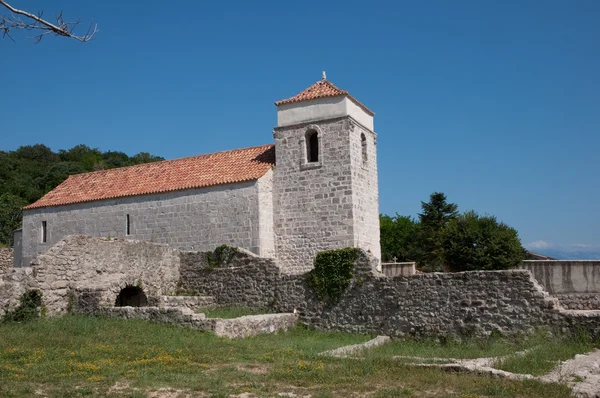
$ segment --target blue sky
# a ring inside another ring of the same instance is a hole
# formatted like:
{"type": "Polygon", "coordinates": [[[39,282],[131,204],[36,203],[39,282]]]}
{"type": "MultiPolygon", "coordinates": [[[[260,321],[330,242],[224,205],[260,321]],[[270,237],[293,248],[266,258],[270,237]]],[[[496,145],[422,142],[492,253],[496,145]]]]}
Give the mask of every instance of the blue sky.
{"type": "Polygon", "coordinates": [[[44,9],[46,18],[63,9],[66,19],[96,20],[101,32],[88,44],[48,36],[38,45],[18,34],[15,42],[0,39],[3,99],[0,108],[0,150],[13,150],[22,145],[43,143],[56,150],[80,144],[132,154],[145,151],[168,159],[272,142],[272,128],[277,123],[274,101],[292,96],[318,80],[323,69],[331,82],[348,91],[374,111],[379,153],[380,212],[415,216],[432,191],[442,191],[462,209],[492,214],[518,230],[523,243],[600,246],[599,175],[600,165],[600,2],[594,0],[564,1],[297,1],[170,1],[12,0],[12,5],[32,11],[44,9]]]}

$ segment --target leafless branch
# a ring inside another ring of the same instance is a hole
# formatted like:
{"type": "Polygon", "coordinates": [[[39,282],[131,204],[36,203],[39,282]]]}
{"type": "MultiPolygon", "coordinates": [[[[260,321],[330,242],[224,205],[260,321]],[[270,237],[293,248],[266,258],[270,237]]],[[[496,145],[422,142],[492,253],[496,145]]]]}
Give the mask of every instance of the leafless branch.
{"type": "Polygon", "coordinates": [[[81,42],[86,42],[92,39],[98,31],[97,25],[92,22],[89,26],[85,35],[79,36],[74,34],[75,27],[80,24],[80,20],[74,21],[66,21],[63,17],[62,12],[55,17],[56,23],[53,24],[42,18],[44,13],[39,11],[37,15],[29,12],[17,9],[8,4],[5,0],[0,0],[0,4],[10,10],[11,15],[7,16],[0,16],[0,31],[4,37],[8,37],[14,41],[10,33],[13,29],[21,29],[31,31],[42,32],[33,37],[34,42],[37,43],[46,35],[51,34],[72,38],[81,42]],[[28,19],[24,20],[19,16],[23,16],[28,19]]]}

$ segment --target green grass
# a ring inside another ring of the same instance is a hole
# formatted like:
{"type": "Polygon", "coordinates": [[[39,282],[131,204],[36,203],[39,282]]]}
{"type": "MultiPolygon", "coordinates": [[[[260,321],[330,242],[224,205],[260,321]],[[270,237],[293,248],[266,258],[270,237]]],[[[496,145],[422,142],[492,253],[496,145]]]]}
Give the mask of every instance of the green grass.
{"type": "Polygon", "coordinates": [[[367,355],[375,357],[388,356],[412,356],[426,358],[447,358],[466,359],[486,357],[493,357],[507,355],[526,348],[531,343],[528,341],[512,340],[499,337],[491,337],[483,339],[472,339],[460,341],[450,340],[443,343],[436,339],[427,339],[415,340],[411,339],[401,340],[395,340],[385,345],[370,350],[367,355]]]}
{"type": "Polygon", "coordinates": [[[515,373],[522,373],[536,375],[542,375],[548,373],[562,361],[572,358],[577,354],[582,354],[590,351],[594,348],[600,348],[599,341],[593,342],[586,333],[580,332],[575,336],[570,338],[551,336],[540,334],[533,337],[529,344],[530,348],[525,355],[520,356],[516,355],[511,355],[495,363],[496,368],[515,373]]]}
{"type": "Polygon", "coordinates": [[[450,373],[439,370],[414,368],[388,357],[380,356],[367,357],[363,360],[320,357],[317,353],[345,345],[362,343],[373,336],[309,331],[303,328],[296,328],[288,332],[237,340],[231,340],[190,329],[135,320],[67,316],[59,318],[42,319],[23,324],[7,323],[0,326],[0,397],[33,397],[42,395],[52,397],[142,397],[161,388],[179,389],[193,397],[201,392],[213,397],[225,397],[231,394],[253,393],[261,397],[274,397],[283,392],[320,397],[359,397],[367,395],[378,397],[430,396],[443,397],[542,397],[547,398],[568,397],[570,392],[567,386],[542,384],[537,382],[515,382],[475,375],[450,373]]]}
{"type": "Polygon", "coordinates": [[[252,315],[257,315],[271,313],[273,312],[267,309],[266,309],[232,306],[228,307],[218,307],[202,309],[198,309],[197,311],[205,314],[209,318],[221,318],[228,319],[235,318],[243,316],[252,315]]]}

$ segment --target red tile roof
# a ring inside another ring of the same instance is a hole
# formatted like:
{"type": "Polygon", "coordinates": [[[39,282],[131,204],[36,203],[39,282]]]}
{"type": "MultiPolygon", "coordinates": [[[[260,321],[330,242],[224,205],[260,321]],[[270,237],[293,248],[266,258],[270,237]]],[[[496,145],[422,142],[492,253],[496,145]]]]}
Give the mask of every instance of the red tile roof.
{"type": "Polygon", "coordinates": [[[227,151],[178,159],[137,165],[133,166],[73,175],[39,200],[24,209],[30,209],[109,199],[130,196],[150,194],[256,180],[264,175],[275,163],[275,151],[274,144],[227,151]]]}
{"type": "Polygon", "coordinates": [[[346,91],[340,89],[327,80],[322,79],[293,97],[275,102],[275,106],[312,100],[320,98],[343,96],[347,96],[370,115],[373,116],[373,112],[346,91]]]}

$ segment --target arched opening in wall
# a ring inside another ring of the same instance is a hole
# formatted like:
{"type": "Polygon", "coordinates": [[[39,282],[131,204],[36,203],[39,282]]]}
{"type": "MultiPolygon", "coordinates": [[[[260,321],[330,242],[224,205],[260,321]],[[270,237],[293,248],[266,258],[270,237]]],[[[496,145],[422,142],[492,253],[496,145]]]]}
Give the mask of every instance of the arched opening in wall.
{"type": "Polygon", "coordinates": [[[121,290],[116,299],[115,306],[122,307],[122,306],[143,307],[148,305],[148,301],[146,295],[140,287],[128,285],[121,290]]]}
{"type": "Polygon", "coordinates": [[[319,162],[319,139],[317,131],[313,130],[309,130],[306,135],[306,146],[307,162],[311,163],[312,162],[319,162]]]}
{"type": "Polygon", "coordinates": [[[363,162],[367,162],[368,158],[367,151],[367,142],[366,137],[364,133],[361,133],[361,140],[362,154],[362,158],[363,162]]]}

